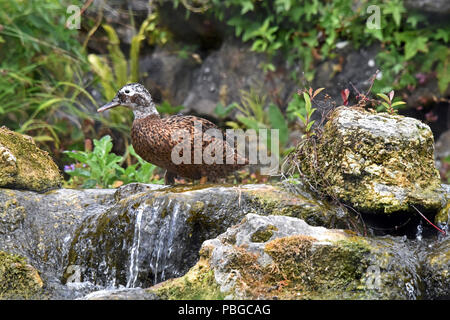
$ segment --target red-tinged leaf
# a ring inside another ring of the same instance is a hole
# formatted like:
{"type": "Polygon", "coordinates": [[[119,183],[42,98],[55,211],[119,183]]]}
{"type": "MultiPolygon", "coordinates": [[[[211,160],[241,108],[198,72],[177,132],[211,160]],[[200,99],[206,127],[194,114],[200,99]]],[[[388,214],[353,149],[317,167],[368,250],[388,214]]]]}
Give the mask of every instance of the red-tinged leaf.
{"type": "Polygon", "coordinates": [[[311,98],[313,94],[313,90],[310,86],[309,91],[309,95],[311,98]]]}
{"type": "Polygon", "coordinates": [[[341,96],[343,101],[343,105],[346,106],[348,105],[348,98],[350,93],[349,89],[345,89],[341,91],[341,96]]]}
{"type": "Polygon", "coordinates": [[[312,97],[314,98],[316,96],[322,91],[326,88],[318,88],[320,89],[316,89],[312,97]]]}
{"type": "Polygon", "coordinates": [[[393,90],[389,93],[389,98],[391,102],[394,96],[394,90],[393,90]]]}

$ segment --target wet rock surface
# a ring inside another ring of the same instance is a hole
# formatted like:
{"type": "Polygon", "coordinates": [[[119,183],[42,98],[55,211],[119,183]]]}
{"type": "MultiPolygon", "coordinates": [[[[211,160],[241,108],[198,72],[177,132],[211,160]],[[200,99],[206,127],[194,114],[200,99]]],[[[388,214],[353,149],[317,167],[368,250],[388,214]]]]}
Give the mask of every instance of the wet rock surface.
{"type": "MultiPolygon", "coordinates": [[[[336,228],[348,228],[347,217],[341,210],[318,200],[304,189],[265,185],[221,186],[171,186],[130,184],[115,190],[75,190],[61,189],[41,194],[29,191],[0,189],[0,250],[10,255],[20,255],[23,262],[42,282],[42,288],[34,292],[33,299],[221,299],[225,298],[332,299],[434,299],[448,296],[448,238],[413,240],[402,237],[362,237],[351,231],[336,228]]],[[[30,298],[27,293],[20,297],[30,298]]]]}
{"type": "MultiPolygon", "coordinates": [[[[213,238],[241,220],[248,212],[256,212],[262,215],[272,213],[298,215],[322,215],[332,221],[331,216],[336,216],[338,211],[310,199],[297,198],[288,192],[269,185],[250,185],[235,187],[188,187],[184,186],[170,187],[157,187],[153,190],[145,185],[132,184],[117,190],[115,195],[116,203],[100,215],[91,216],[84,220],[75,232],[69,255],[68,266],[77,266],[81,270],[80,275],[81,281],[88,281],[101,285],[123,285],[129,287],[145,287],[173,277],[181,276],[198,261],[198,252],[203,241],[213,238]]],[[[322,221],[316,218],[316,223],[322,221]]],[[[70,272],[64,276],[70,277],[70,272]]],[[[345,221],[345,214],[341,222],[345,221]]]]}
{"type": "Polygon", "coordinates": [[[21,255],[39,271],[44,283],[42,298],[72,299],[109,287],[146,287],[169,278],[183,275],[197,262],[202,242],[215,237],[239,221],[248,213],[288,215],[307,219],[310,223],[329,227],[346,226],[348,217],[346,213],[316,199],[305,191],[293,193],[283,188],[269,185],[217,186],[179,186],[173,187],[157,185],[130,184],[115,190],[82,190],[60,189],[44,193],[4,189],[0,189],[0,250],[21,255]]]}
{"type": "Polygon", "coordinates": [[[446,298],[449,294],[448,279],[448,239],[441,239],[431,245],[415,241],[409,241],[404,237],[388,237],[363,238],[342,230],[330,230],[319,227],[311,227],[300,219],[282,216],[263,216],[248,214],[241,222],[216,238],[203,243],[199,262],[182,278],[169,280],[148,289],[164,299],[192,298],[199,295],[203,298],[216,299],[396,299],[446,298]]]}

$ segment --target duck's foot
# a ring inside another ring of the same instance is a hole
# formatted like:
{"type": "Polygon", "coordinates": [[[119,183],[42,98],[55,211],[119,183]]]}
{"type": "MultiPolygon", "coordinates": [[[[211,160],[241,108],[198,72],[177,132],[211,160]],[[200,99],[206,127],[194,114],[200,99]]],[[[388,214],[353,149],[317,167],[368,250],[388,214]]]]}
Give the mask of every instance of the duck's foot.
{"type": "Polygon", "coordinates": [[[201,184],[206,184],[207,180],[208,182],[208,177],[206,176],[202,176],[200,179],[199,184],[203,185],[201,184]]]}
{"type": "Polygon", "coordinates": [[[165,185],[174,185],[175,183],[175,178],[177,175],[173,173],[166,170],[164,178],[165,185]]]}

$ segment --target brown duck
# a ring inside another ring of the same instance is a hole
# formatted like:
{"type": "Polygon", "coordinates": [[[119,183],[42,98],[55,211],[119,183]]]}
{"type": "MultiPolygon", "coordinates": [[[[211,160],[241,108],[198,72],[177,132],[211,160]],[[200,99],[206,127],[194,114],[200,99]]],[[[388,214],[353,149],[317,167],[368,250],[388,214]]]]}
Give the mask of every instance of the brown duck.
{"type": "Polygon", "coordinates": [[[166,170],[165,177],[165,184],[173,184],[176,176],[192,179],[201,179],[201,183],[217,180],[248,164],[248,160],[237,153],[235,147],[227,143],[225,135],[216,125],[205,119],[193,116],[175,115],[164,118],[161,118],[149,92],[144,86],[138,83],[131,83],[121,88],[111,102],[99,108],[98,113],[114,107],[123,106],[131,108],[135,117],[131,131],[132,144],[136,152],[145,160],[166,170]],[[208,159],[201,156],[205,154],[211,155],[208,159]],[[215,151],[219,151],[216,157],[215,151]]]}

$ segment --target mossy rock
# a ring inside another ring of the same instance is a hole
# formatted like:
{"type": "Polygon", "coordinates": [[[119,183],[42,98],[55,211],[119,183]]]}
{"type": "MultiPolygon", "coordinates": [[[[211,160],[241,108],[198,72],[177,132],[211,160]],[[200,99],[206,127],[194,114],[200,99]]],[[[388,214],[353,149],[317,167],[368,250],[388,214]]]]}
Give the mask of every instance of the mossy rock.
{"type": "Polygon", "coordinates": [[[390,214],[396,212],[413,211],[412,205],[431,211],[437,211],[446,203],[438,172],[434,162],[434,141],[432,132],[428,126],[417,119],[384,113],[373,114],[359,108],[339,107],[332,114],[315,146],[307,147],[297,160],[308,177],[311,183],[317,185],[323,193],[348,203],[361,212],[380,213],[390,214]]]}
{"type": "Polygon", "coordinates": [[[40,192],[60,187],[62,183],[62,176],[57,166],[47,152],[38,148],[32,138],[12,131],[4,127],[0,127],[0,187],[5,187],[15,189],[23,189],[36,191],[40,192]]]}
{"type": "Polygon", "coordinates": [[[393,238],[366,239],[342,230],[334,230],[310,226],[300,219],[282,216],[260,216],[249,213],[239,225],[229,229],[217,238],[204,242],[200,252],[200,261],[184,276],[161,283],[149,289],[163,299],[194,299],[199,298],[224,299],[413,299],[418,292],[419,282],[416,275],[418,267],[413,258],[414,253],[404,243],[393,238]],[[260,233],[264,232],[264,238],[258,237],[260,233]]]}
{"type": "Polygon", "coordinates": [[[24,258],[19,256],[0,251],[0,299],[28,299],[37,297],[43,286],[43,283],[36,269],[27,263],[24,258]]]}

